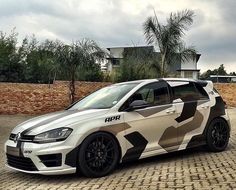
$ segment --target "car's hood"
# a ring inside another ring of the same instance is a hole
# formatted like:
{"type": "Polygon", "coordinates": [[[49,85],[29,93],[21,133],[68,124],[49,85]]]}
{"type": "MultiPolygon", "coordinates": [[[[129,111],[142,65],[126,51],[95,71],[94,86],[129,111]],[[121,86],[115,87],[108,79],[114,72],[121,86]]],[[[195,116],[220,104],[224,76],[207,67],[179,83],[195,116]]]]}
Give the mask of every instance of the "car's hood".
{"type": "Polygon", "coordinates": [[[26,121],[18,125],[13,129],[12,133],[16,134],[20,132],[21,133],[29,135],[33,135],[38,134],[42,132],[61,127],[66,127],[66,126],[78,123],[78,124],[83,121],[86,120],[100,116],[108,112],[108,109],[89,109],[87,110],[66,110],[52,113],[36,117],[26,121]]]}

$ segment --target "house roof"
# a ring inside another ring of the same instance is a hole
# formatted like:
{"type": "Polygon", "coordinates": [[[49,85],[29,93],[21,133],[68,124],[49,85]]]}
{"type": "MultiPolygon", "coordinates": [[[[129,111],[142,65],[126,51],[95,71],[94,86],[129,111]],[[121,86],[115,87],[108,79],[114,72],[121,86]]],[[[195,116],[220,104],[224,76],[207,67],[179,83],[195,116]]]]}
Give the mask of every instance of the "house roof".
{"type": "Polygon", "coordinates": [[[126,45],[128,46],[119,46],[107,47],[106,49],[110,51],[110,49],[123,48],[153,48],[154,50],[154,46],[152,45],[148,45],[134,46],[130,46],[126,45]]]}
{"type": "Polygon", "coordinates": [[[178,69],[175,71],[198,71],[199,73],[200,69],[178,69]]]}
{"type": "Polygon", "coordinates": [[[198,62],[200,58],[201,54],[197,54],[196,58],[196,62],[198,62]]]}
{"type": "Polygon", "coordinates": [[[236,78],[236,76],[232,75],[210,75],[210,78],[236,78]]]}

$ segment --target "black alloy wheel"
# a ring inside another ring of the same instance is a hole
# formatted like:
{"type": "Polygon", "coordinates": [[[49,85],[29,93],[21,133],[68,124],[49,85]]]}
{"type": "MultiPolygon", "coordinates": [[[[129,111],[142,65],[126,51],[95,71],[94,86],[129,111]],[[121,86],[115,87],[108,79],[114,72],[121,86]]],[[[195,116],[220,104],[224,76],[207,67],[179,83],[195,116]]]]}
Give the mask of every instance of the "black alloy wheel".
{"type": "Polygon", "coordinates": [[[115,139],[110,134],[103,132],[99,132],[91,135],[87,137],[81,145],[78,156],[78,167],[79,173],[81,171],[85,176],[90,177],[99,177],[104,176],[111,172],[116,166],[118,162],[119,156],[119,148],[115,139]]]}
{"type": "Polygon", "coordinates": [[[211,151],[218,152],[225,150],[225,149],[227,146],[229,141],[230,131],[229,127],[227,123],[227,122],[220,118],[216,118],[218,119],[213,120],[210,125],[208,129],[207,136],[207,143],[208,147],[211,151]]]}

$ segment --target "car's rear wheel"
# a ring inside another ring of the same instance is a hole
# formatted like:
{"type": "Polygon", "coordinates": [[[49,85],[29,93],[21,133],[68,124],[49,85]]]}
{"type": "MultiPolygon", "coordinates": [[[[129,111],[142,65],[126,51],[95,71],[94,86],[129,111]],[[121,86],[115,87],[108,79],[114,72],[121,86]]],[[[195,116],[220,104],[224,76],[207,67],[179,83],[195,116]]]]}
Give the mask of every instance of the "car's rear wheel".
{"type": "Polygon", "coordinates": [[[119,156],[119,148],[117,143],[113,136],[107,133],[103,132],[99,132],[92,134],[85,139],[82,143],[79,150],[78,155],[78,166],[79,172],[82,172],[82,174],[88,177],[99,177],[104,176],[110,173],[116,166],[118,162],[119,156]]]}
{"type": "Polygon", "coordinates": [[[229,141],[230,131],[229,127],[226,121],[220,118],[216,118],[218,119],[214,119],[210,124],[207,131],[207,145],[209,150],[215,152],[219,152],[225,150],[225,149],[227,146],[229,141]]]}

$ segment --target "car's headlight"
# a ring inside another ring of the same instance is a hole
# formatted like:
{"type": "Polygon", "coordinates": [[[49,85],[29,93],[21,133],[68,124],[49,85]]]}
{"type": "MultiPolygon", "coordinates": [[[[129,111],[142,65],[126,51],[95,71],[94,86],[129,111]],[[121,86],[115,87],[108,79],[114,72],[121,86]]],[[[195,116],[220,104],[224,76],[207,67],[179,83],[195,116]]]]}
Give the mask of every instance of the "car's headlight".
{"type": "Polygon", "coordinates": [[[33,142],[40,143],[45,143],[61,141],[65,140],[65,139],[71,134],[72,130],[73,129],[67,128],[62,127],[64,128],[59,128],[44,132],[39,134],[35,136],[33,142]]]}

